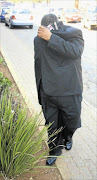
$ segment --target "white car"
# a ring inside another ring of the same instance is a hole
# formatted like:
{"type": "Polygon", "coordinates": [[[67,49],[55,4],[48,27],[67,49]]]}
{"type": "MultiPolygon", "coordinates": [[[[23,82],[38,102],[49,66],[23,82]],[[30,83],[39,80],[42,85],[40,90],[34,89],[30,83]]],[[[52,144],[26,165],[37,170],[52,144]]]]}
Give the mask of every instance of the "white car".
{"type": "Polygon", "coordinates": [[[15,26],[30,26],[28,27],[32,29],[33,27],[33,17],[31,12],[27,9],[12,8],[14,9],[9,9],[6,15],[5,16],[5,25],[8,25],[10,29],[14,27],[15,26]]]}

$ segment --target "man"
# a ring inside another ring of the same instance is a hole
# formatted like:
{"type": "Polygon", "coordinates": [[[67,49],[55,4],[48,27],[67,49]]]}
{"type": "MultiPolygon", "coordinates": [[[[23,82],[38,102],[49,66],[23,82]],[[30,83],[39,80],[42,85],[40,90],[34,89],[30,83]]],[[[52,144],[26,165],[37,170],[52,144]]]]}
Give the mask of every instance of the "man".
{"type": "Polygon", "coordinates": [[[82,90],[83,90],[82,81],[81,57],[84,47],[84,42],[81,30],[65,25],[64,26],[62,22],[58,22],[57,17],[53,14],[48,14],[43,17],[41,21],[41,25],[38,30],[38,35],[34,38],[35,58],[35,68],[36,84],[37,86],[39,103],[41,104],[46,122],[45,124],[52,123],[48,131],[49,140],[48,144],[50,149],[49,154],[52,156],[47,158],[46,165],[53,165],[56,160],[56,156],[61,155],[61,150],[64,144],[65,150],[70,150],[72,147],[72,137],[76,129],[81,127],[81,121],[80,116],[81,112],[82,90]],[[51,136],[57,129],[62,128],[62,131],[52,137],[51,136]]]}

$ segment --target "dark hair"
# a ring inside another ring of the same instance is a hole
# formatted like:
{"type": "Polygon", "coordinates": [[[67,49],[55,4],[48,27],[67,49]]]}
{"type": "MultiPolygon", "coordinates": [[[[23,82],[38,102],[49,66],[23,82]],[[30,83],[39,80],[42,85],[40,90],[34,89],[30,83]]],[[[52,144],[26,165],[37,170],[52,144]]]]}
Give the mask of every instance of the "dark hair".
{"type": "Polygon", "coordinates": [[[53,14],[48,14],[44,16],[43,17],[41,21],[41,25],[46,26],[50,25],[49,24],[53,25],[56,21],[57,24],[58,21],[57,16],[53,14]]]}

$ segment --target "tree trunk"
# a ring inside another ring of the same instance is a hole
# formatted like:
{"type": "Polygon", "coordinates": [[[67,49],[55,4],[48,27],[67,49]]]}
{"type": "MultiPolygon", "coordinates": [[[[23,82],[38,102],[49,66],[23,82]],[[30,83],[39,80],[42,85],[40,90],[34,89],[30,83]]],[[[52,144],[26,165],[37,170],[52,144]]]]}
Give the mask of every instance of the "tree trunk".
{"type": "Polygon", "coordinates": [[[79,5],[79,0],[75,0],[75,8],[78,9],[79,5]]]}

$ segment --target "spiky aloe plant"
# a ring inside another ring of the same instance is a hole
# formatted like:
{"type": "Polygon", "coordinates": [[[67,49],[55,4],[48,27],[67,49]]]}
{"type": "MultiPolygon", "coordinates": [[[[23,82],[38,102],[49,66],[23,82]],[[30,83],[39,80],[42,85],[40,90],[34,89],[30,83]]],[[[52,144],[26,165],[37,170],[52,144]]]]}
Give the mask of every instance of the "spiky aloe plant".
{"type": "Polygon", "coordinates": [[[11,95],[8,91],[9,90],[5,90],[5,92],[1,95],[0,100],[0,171],[4,178],[5,179],[15,179],[18,175],[31,171],[37,164],[40,158],[44,156],[47,152],[37,153],[41,151],[42,147],[42,142],[44,138],[44,134],[46,138],[46,133],[47,127],[44,127],[40,132],[37,130],[39,125],[40,125],[39,115],[35,115],[35,116],[31,118],[27,116],[26,109],[26,108],[21,107],[19,103],[16,105],[13,104],[13,99],[11,95]]]}

